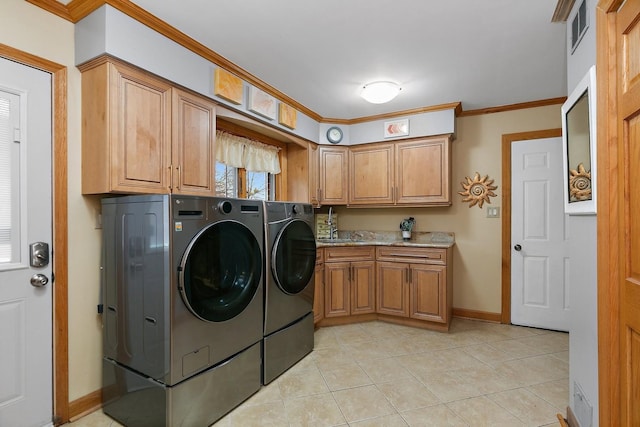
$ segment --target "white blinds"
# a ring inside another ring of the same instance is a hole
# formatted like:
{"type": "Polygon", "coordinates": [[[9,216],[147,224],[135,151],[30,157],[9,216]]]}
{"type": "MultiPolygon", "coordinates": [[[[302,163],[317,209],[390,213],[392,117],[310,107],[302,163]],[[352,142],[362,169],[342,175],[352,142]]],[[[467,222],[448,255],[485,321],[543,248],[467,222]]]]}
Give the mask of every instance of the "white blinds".
{"type": "Polygon", "coordinates": [[[16,261],[19,256],[19,218],[18,191],[19,179],[19,145],[13,142],[14,129],[18,127],[19,109],[19,98],[15,95],[0,91],[0,263],[8,263],[16,261]]]}
{"type": "Polygon", "coordinates": [[[279,148],[234,135],[218,130],[216,134],[217,138],[216,143],[216,160],[229,166],[240,168],[244,168],[249,171],[260,172],[265,172],[278,175],[281,171],[278,155],[279,148]]]}

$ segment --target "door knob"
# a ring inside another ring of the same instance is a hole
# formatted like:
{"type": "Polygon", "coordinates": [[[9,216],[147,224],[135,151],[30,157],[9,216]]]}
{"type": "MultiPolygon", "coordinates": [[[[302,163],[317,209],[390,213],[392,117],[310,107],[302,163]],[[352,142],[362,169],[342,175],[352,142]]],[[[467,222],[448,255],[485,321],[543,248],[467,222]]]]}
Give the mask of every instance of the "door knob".
{"type": "Polygon", "coordinates": [[[31,285],[35,287],[42,287],[46,285],[48,283],[49,279],[45,275],[41,274],[35,274],[31,277],[30,281],[31,285]]]}
{"type": "Polygon", "coordinates": [[[522,248],[520,244],[516,244],[514,247],[515,250],[517,251],[521,251],[522,248]]]}

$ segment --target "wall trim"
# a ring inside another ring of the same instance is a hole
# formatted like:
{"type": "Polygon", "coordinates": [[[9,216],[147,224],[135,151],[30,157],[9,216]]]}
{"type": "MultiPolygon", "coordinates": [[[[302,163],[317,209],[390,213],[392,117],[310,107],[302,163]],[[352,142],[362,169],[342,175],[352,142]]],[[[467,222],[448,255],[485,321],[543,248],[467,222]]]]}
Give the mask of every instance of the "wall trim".
{"type": "Polygon", "coordinates": [[[131,2],[127,0],[72,0],[66,7],[55,0],[25,0],[32,4],[71,22],[76,23],[98,8],[106,4],[114,8],[205,59],[241,78],[248,83],[266,92],[320,123],[331,123],[347,125],[362,123],[430,112],[453,109],[458,117],[486,114],[551,105],[562,104],[567,97],[554,98],[467,111],[463,111],[461,102],[454,102],[447,104],[420,107],[412,109],[350,119],[330,118],[323,117],[232,62],[131,2]]]}
{"type": "Polygon", "coordinates": [[[557,137],[562,136],[562,128],[506,134],[502,134],[502,210],[502,266],[501,277],[502,291],[502,310],[501,323],[511,324],[511,144],[517,141],[557,137]]]}
{"type": "Polygon", "coordinates": [[[490,322],[501,323],[501,313],[489,312],[459,308],[453,308],[453,316],[460,318],[476,320],[480,320],[490,322]]]}
{"type": "Polygon", "coordinates": [[[488,114],[532,108],[553,105],[562,104],[566,101],[566,97],[556,97],[558,98],[553,98],[507,105],[487,108],[466,111],[462,111],[457,115],[460,117],[488,114]]]}
{"type": "Polygon", "coordinates": [[[52,334],[53,342],[53,416],[57,424],[68,421],[69,402],[68,337],[68,190],[67,177],[68,173],[67,154],[68,149],[67,132],[67,68],[62,65],[0,43],[0,56],[50,73],[52,81],[52,181],[52,206],[53,222],[52,227],[54,252],[52,270],[55,275],[52,298],[53,310],[52,334]]]}
{"type": "Polygon", "coordinates": [[[454,110],[456,117],[462,113],[462,106],[461,102],[454,102],[452,103],[421,107],[412,109],[386,113],[381,114],[350,119],[328,118],[321,118],[320,123],[331,123],[349,125],[362,123],[404,116],[416,115],[435,111],[454,110]]]}
{"type": "Polygon", "coordinates": [[[566,22],[574,4],[575,0],[558,0],[554,13],[551,20],[553,22],[566,22]]]}
{"type": "Polygon", "coordinates": [[[580,427],[580,423],[578,422],[577,418],[572,409],[570,406],[567,406],[567,418],[566,420],[569,427],[580,427]]]}
{"type": "Polygon", "coordinates": [[[70,421],[74,421],[102,407],[102,389],[99,389],[75,400],[69,403],[69,417],[70,421]]]}
{"type": "Polygon", "coordinates": [[[621,376],[626,374],[621,366],[620,343],[622,336],[620,321],[621,303],[619,285],[625,264],[621,261],[623,257],[621,252],[625,226],[620,221],[621,212],[618,191],[621,187],[619,147],[622,128],[618,122],[622,115],[618,110],[618,98],[619,70],[617,58],[617,12],[624,0],[600,0],[597,5],[596,14],[597,121],[597,142],[598,170],[604,172],[598,174],[597,255],[598,315],[598,404],[600,425],[622,425],[622,415],[621,376]]]}

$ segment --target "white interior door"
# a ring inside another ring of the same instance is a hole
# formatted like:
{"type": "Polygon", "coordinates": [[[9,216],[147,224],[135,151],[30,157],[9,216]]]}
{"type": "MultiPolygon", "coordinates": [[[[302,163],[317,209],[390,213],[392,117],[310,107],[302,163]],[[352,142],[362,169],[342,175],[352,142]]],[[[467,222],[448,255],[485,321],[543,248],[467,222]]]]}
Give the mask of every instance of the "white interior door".
{"type": "Polygon", "coordinates": [[[569,259],[566,240],[567,224],[563,203],[562,154],[562,138],[546,138],[544,139],[516,141],[512,145],[511,170],[512,174],[511,263],[511,319],[513,324],[565,331],[569,331],[569,300],[568,283],[569,259]]]}
{"type": "Polygon", "coordinates": [[[37,426],[52,425],[52,293],[51,268],[52,218],[51,131],[52,121],[51,98],[51,74],[0,58],[0,426],[37,426]],[[50,247],[31,250],[30,244],[41,241],[50,247]],[[31,262],[43,264],[48,259],[47,265],[33,267],[31,262]]]}

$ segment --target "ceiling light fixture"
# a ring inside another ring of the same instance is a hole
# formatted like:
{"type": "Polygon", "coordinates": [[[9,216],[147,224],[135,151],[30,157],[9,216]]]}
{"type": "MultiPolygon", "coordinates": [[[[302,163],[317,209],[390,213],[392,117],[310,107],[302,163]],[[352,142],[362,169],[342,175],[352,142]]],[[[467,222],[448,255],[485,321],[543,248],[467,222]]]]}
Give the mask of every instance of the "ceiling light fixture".
{"type": "Polygon", "coordinates": [[[401,87],[396,83],[388,81],[376,81],[364,85],[360,94],[362,98],[371,103],[378,104],[389,102],[397,96],[401,90],[401,87]]]}

